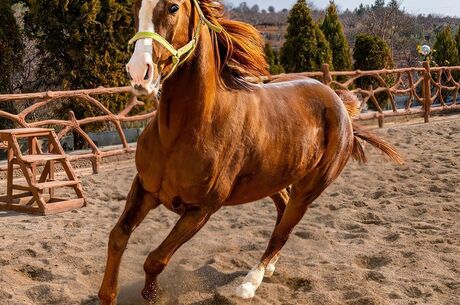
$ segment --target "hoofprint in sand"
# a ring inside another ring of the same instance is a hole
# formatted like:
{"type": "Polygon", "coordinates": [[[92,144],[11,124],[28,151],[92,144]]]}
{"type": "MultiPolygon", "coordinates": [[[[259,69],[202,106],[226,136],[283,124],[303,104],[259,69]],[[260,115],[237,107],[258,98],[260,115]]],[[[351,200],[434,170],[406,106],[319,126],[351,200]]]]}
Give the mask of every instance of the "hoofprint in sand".
{"type": "MultiPolygon", "coordinates": [[[[164,295],[158,304],[328,304],[460,304],[460,119],[441,122],[388,128],[378,131],[399,149],[407,161],[405,165],[398,166],[385,162],[373,151],[368,165],[349,164],[339,180],[321,196],[310,209],[283,250],[274,275],[264,280],[253,299],[248,301],[235,298],[235,289],[258,260],[265,249],[276,218],[275,205],[268,199],[238,207],[225,208],[218,212],[199,234],[179,250],[166,270],[159,278],[164,295]]],[[[0,213],[0,305],[43,304],[98,304],[96,295],[103,276],[109,231],[121,214],[130,185],[136,171],[132,161],[105,168],[97,175],[83,175],[81,179],[88,196],[89,207],[76,211],[47,217],[37,217],[12,213],[0,213]]],[[[121,267],[119,304],[142,304],[140,294],[144,281],[143,263],[148,253],[161,242],[178,218],[162,207],[152,212],[132,236],[121,267]]]]}

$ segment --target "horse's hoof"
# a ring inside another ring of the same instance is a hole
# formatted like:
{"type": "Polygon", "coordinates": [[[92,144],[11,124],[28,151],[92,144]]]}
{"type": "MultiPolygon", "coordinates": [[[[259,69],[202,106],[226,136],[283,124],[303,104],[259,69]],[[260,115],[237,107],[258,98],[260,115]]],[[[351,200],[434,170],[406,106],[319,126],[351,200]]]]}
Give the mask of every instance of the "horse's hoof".
{"type": "Polygon", "coordinates": [[[272,277],[275,271],[275,266],[271,264],[269,264],[266,269],[264,276],[265,278],[269,278],[272,277]]]}
{"type": "Polygon", "coordinates": [[[142,292],[142,296],[147,303],[150,304],[154,304],[157,302],[159,295],[159,291],[158,286],[156,282],[153,282],[153,283],[145,287],[144,288],[142,292]]]}
{"type": "Polygon", "coordinates": [[[100,299],[100,304],[103,305],[113,305],[117,304],[115,302],[115,300],[109,300],[111,301],[107,300],[104,300],[100,299]]]}
{"type": "Polygon", "coordinates": [[[116,295],[114,294],[108,296],[104,294],[104,296],[101,292],[99,295],[99,300],[101,305],[115,305],[116,303],[116,295]]]}
{"type": "Polygon", "coordinates": [[[256,290],[253,284],[251,283],[244,283],[239,286],[236,289],[235,293],[237,297],[244,299],[250,299],[254,297],[255,295],[255,290],[256,290]]]}

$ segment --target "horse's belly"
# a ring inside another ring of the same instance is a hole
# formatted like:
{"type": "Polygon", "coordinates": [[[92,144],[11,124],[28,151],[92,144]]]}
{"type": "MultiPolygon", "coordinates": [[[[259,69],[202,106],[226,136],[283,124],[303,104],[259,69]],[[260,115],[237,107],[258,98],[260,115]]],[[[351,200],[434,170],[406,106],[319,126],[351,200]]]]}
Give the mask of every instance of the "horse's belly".
{"type": "Polygon", "coordinates": [[[278,164],[274,164],[270,169],[262,169],[258,172],[253,172],[255,174],[239,177],[228,199],[226,200],[225,205],[234,205],[246,203],[262,199],[278,192],[299,180],[305,176],[311,168],[317,162],[318,158],[306,155],[303,156],[303,157],[285,164],[281,160],[278,164]]]}
{"type": "MultiPolygon", "coordinates": [[[[281,177],[277,179],[271,179],[266,176],[260,176],[258,175],[252,178],[245,178],[239,179],[232,192],[228,199],[225,201],[225,205],[236,205],[251,202],[262,199],[276,193],[290,185],[292,182],[293,174],[285,177],[281,177]]],[[[298,174],[296,175],[300,176],[303,174],[298,174]]]]}

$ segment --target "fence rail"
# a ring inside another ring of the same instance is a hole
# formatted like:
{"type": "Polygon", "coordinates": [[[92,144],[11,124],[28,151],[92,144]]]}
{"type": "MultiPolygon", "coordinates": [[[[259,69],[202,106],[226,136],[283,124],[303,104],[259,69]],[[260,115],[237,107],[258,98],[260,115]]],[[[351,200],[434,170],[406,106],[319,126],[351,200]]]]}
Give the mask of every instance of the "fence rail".
{"type": "MultiPolygon", "coordinates": [[[[124,109],[115,114],[95,98],[101,95],[116,96],[122,94],[131,94],[130,86],[119,88],[102,88],[87,90],[49,92],[37,93],[0,95],[0,117],[11,121],[22,127],[30,128],[34,127],[55,126],[60,130],[58,134],[60,139],[72,131],[80,135],[91,149],[90,153],[71,155],[70,160],[87,159],[91,160],[94,172],[98,171],[102,158],[133,152],[136,148],[130,147],[123,132],[122,123],[129,122],[145,122],[154,116],[155,112],[129,116],[135,107],[141,107],[145,105],[132,96],[124,109]],[[70,99],[78,103],[88,103],[99,110],[101,115],[77,119],[70,111],[68,120],[56,119],[51,118],[42,120],[27,119],[31,114],[61,99],[70,99]],[[121,140],[122,147],[103,151],[91,138],[85,130],[85,126],[96,123],[112,123],[121,140]],[[3,110],[2,103],[7,102],[21,103],[28,101],[27,107],[17,114],[11,113],[3,110]]],[[[359,96],[361,100],[361,113],[357,119],[361,121],[378,119],[379,126],[383,126],[385,117],[420,115],[428,122],[431,114],[435,112],[460,110],[459,90],[460,86],[460,67],[430,67],[428,63],[424,62],[422,67],[404,68],[400,69],[371,71],[330,71],[327,64],[323,65],[322,71],[301,73],[303,75],[318,79],[335,90],[350,90],[359,96]],[[391,110],[382,109],[379,98],[383,93],[389,101],[391,110]],[[364,78],[371,79],[374,86],[369,86],[365,89],[358,85],[364,78]],[[397,96],[404,97],[404,107],[397,107],[397,96]],[[376,111],[363,112],[367,105],[372,105],[376,111]]],[[[0,149],[4,148],[0,142],[0,149]]]]}
{"type": "Polygon", "coordinates": [[[377,119],[379,126],[383,127],[384,117],[392,117],[422,114],[427,123],[432,113],[439,112],[456,111],[460,110],[459,90],[460,86],[460,66],[448,67],[430,67],[429,62],[423,62],[422,67],[417,67],[394,69],[388,69],[368,71],[330,71],[329,65],[323,64],[321,72],[306,72],[301,74],[309,77],[316,78],[336,90],[349,90],[361,97],[361,113],[357,119],[364,121],[377,119]],[[391,110],[382,109],[378,99],[378,94],[383,94],[389,99],[391,110]],[[403,109],[398,109],[396,101],[397,96],[406,97],[403,109]],[[373,84],[364,89],[357,84],[365,79],[371,79],[373,84]],[[362,112],[369,103],[376,111],[362,112]],[[445,100],[449,98],[450,102],[445,100]]]}
{"type": "Polygon", "coordinates": [[[50,126],[56,127],[60,129],[58,136],[60,140],[69,133],[74,132],[81,136],[91,150],[91,153],[77,154],[73,154],[68,157],[72,160],[88,159],[92,162],[93,170],[96,173],[100,167],[101,159],[105,157],[114,156],[134,152],[136,149],[130,146],[123,131],[122,123],[129,122],[140,122],[147,121],[155,115],[155,112],[130,116],[131,111],[136,107],[140,107],[145,104],[139,101],[133,96],[131,96],[126,106],[121,111],[116,114],[112,113],[109,109],[96,99],[97,96],[104,95],[112,96],[131,93],[131,87],[122,87],[118,88],[102,88],[86,90],[68,91],[51,91],[39,93],[15,94],[0,95],[0,107],[5,102],[23,103],[30,100],[29,105],[17,114],[10,113],[3,110],[0,110],[0,116],[13,122],[17,125],[24,128],[28,128],[50,126]],[[62,99],[70,99],[74,102],[81,103],[88,103],[99,111],[101,115],[77,119],[72,111],[70,111],[68,120],[56,119],[47,119],[35,121],[28,121],[26,118],[33,113],[53,103],[59,102],[62,99]],[[112,123],[117,132],[122,144],[122,148],[118,148],[102,151],[91,138],[85,130],[85,126],[96,123],[112,123]]]}

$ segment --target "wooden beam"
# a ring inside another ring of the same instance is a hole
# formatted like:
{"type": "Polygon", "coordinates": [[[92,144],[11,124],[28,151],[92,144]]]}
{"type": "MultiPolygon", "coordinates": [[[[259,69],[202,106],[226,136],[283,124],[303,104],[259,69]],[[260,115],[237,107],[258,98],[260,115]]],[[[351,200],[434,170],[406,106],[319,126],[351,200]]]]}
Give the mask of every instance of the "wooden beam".
{"type": "Polygon", "coordinates": [[[13,184],[12,187],[13,189],[18,190],[30,192],[30,186],[17,185],[13,184]]]}
{"type": "Polygon", "coordinates": [[[6,204],[0,203],[0,211],[13,211],[21,213],[35,214],[38,215],[45,215],[45,214],[40,208],[27,206],[26,205],[6,204]]]}
{"type": "Polygon", "coordinates": [[[45,215],[47,215],[54,214],[71,210],[80,208],[84,206],[86,201],[82,198],[78,198],[76,199],[72,199],[64,201],[49,203],[46,206],[45,211],[45,215]]]}

